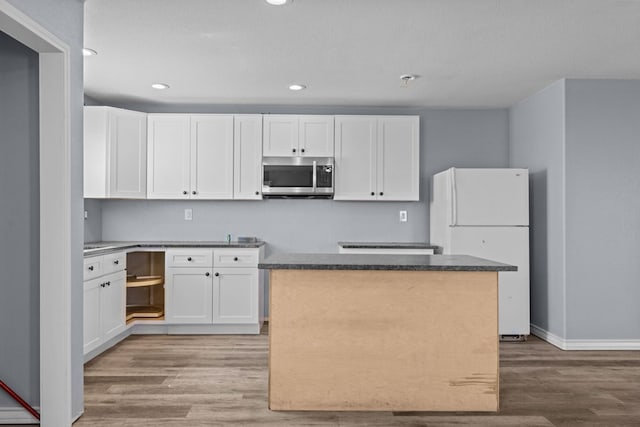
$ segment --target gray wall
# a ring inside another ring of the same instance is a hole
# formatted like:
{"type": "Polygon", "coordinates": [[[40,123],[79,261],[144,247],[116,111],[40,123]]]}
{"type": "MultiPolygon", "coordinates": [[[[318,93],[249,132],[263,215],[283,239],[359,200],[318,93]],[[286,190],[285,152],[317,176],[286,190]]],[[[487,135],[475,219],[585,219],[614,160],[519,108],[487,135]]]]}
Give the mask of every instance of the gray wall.
{"type": "Polygon", "coordinates": [[[85,199],[84,202],[85,217],[84,224],[84,242],[95,242],[102,241],[102,218],[101,201],[96,199],[85,199]]]}
{"type": "Polygon", "coordinates": [[[556,83],[510,109],[510,165],[515,166],[528,166],[531,172],[532,242],[531,270],[532,274],[532,323],[564,340],[640,340],[640,310],[637,303],[640,299],[640,264],[637,259],[640,252],[640,180],[640,81],[604,80],[569,80],[556,83]]]}
{"type": "MultiPolygon", "coordinates": [[[[0,201],[0,258],[0,378],[32,405],[39,406],[39,181],[38,86],[38,54],[0,31],[0,116],[0,201]]],[[[0,390],[0,407],[19,407],[7,394],[0,390]]]]}
{"type": "Polygon", "coordinates": [[[640,339],[640,261],[640,81],[590,80],[568,80],[566,86],[566,229],[567,251],[566,255],[567,273],[567,337],[573,339],[640,339]]]}
{"type": "Polygon", "coordinates": [[[508,165],[508,114],[506,110],[432,110],[330,107],[255,107],[221,106],[197,107],[171,106],[163,107],[122,105],[122,107],[152,112],[164,111],[181,112],[247,112],[321,114],[415,114],[421,116],[421,196],[419,202],[343,202],[324,200],[203,201],[134,201],[114,200],[102,201],[102,239],[110,240],[224,240],[226,234],[256,236],[268,242],[268,253],[279,251],[294,252],[337,252],[337,242],[343,240],[378,241],[428,241],[428,208],[430,175],[452,166],[503,167],[508,165]],[[193,221],[183,221],[183,208],[193,208],[193,221]],[[409,221],[405,223],[398,222],[399,209],[407,210],[409,221]]]}
{"type": "MultiPolygon", "coordinates": [[[[83,240],[82,153],[83,60],[81,50],[83,43],[83,0],[7,0],[14,6],[30,17],[69,46],[70,50],[70,100],[71,112],[70,135],[71,139],[70,162],[71,184],[70,204],[71,212],[71,242],[72,260],[71,264],[72,290],[71,298],[72,340],[71,380],[72,384],[72,416],[79,416],[83,409],[83,371],[82,338],[82,244],[83,240]]],[[[36,372],[39,368],[34,364],[33,368],[36,372]]]]}
{"type": "Polygon", "coordinates": [[[510,109],[510,166],[530,168],[530,219],[531,323],[560,337],[565,337],[565,288],[564,271],[565,265],[564,242],[564,200],[565,196],[564,183],[565,168],[564,163],[564,81],[559,81],[516,105],[510,109]]]}

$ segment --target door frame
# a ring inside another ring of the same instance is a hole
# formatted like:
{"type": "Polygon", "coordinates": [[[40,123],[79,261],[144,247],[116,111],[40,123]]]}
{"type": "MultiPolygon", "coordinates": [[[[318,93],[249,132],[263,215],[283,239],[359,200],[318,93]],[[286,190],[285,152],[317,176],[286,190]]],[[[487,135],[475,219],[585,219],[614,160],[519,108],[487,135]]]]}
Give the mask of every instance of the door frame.
{"type": "Polygon", "coordinates": [[[40,240],[40,407],[42,426],[70,426],[72,422],[71,373],[71,215],[70,142],[70,48],[58,38],[5,0],[0,0],[0,30],[39,54],[39,104],[40,240]]]}

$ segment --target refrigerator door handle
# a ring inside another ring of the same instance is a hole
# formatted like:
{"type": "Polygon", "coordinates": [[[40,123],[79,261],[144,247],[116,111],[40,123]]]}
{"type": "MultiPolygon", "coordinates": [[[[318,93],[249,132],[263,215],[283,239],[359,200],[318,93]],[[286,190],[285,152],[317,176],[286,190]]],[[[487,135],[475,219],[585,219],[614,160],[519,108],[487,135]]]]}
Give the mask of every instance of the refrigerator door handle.
{"type": "Polygon", "coordinates": [[[451,168],[451,212],[450,225],[454,226],[457,225],[457,208],[456,187],[456,179],[455,181],[456,172],[455,168],[451,168]]]}

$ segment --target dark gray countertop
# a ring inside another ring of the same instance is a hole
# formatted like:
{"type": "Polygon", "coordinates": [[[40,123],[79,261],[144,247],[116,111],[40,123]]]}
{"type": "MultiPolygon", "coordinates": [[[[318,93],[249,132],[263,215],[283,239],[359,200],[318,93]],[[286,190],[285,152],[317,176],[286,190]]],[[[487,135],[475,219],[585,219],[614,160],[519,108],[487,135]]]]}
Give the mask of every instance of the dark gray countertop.
{"type": "Polygon", "coordinates": [[[298,269],[321,270],[402,270],[425,271],[516,271],[518,267],[466,255],[379,255],[357,254],[286,254],[282,253],[270,256],[259,263],[258,268],[263,269],[298,269]]]}
{"type": "Polygon", "coordinates": [[[122,250],[126,250],[134,248],[180,248],[178,247],[193,248],[259,248],[266,243],[262,241],[252,242],[247,243],[234,241],[229,242],[224,241],[149,241],[145,242],[92,242],[84,244],[84,256],[88,256],[101,255],[122,250]]]}
{"type": "Polygon", "coordinates": [[[430,245],[429,243],[417,242],[345,242],[339,241],[338,245],[344,248],[370,248],[375,249],[379,248],[388,249],[432,249],[436,250],[441,248],[435,245],[430,245]]]}

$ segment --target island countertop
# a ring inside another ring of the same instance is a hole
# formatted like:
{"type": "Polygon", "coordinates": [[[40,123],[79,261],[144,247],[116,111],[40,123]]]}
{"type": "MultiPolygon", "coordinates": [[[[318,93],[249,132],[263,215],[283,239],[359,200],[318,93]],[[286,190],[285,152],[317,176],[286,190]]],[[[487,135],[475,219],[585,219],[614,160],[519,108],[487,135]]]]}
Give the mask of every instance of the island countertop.
{"type": "Polygon", "coordinates": [[[517,271],[517,267],[481,258],[465,255],[394,255],[360,254],[322,254],[283,253],[270,256],[260,262],[258,268],[262,269],[309,270],[385,270],[408,271],[517,271]]]}

